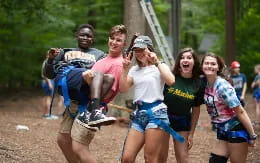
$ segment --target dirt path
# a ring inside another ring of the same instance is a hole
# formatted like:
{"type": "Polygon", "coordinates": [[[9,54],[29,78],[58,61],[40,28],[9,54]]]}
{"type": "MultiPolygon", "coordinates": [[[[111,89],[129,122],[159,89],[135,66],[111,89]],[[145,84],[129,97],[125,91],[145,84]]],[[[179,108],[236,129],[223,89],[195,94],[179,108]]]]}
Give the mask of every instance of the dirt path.
{"type": "MultiPolygon", "coordinates": [[[[9,98],[9,100],[0,100],[0,163],[11,163],[22,162],[26,163],[31,162],[44,162],[42,163],[53,162],[57,163],[66,161],[56,143],[56,138],[61,118],[57,120],[47,120],[41,118],[41,98],[38,94],[33,97],[24,97],[23,99],[13,98],[9,98]],[[16,130],[16,125],[25,125],[29,127],[29,130],[16,130]]],[[[125,136],[127,131],[127,127],[121,127],[117,124],[107,127],[103,127],[101,131],[97,133],[95,138],[90,147],[91,150],[97,159],[99,163],[116,163],[125,136]]],[[[197,129],[194,138],[194,145],[190,153],[191,161],[193,163],[207,163],[209,154],[212,147],[212,142],[215,137],[214,132],[211,131],[208,115],[203,107],[199,122],[200,124],[197,129]]],[[[258,137],[258,144],[256,148],[250,148],[247,162],[251,163],[260,163],[260,143],[258,137]]],[[[249,96],[247,101],[248,101],[247,109],[251,118],[254,119],[254,115],[251,96],[249,96]]],[[[172,146],[169,151],[168,163],[172,163],[176,162],[173,153],[172,146]]],[[[143,151],[138,156],[136,163],[143,163],[143,151]]],[[[260,135],[260,129],[256,132],[260,135]]]]}

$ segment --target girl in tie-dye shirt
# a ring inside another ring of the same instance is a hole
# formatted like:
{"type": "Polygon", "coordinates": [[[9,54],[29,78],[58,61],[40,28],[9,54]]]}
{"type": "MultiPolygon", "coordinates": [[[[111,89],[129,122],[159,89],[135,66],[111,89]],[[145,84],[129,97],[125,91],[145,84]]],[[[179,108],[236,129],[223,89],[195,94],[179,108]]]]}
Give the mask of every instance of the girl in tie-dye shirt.
{"type": "Polygon", "coordinates": [[[202,70],[207,79],[207,83],[204,96],[204,101],[207,107],[207,110],[211,118],[212,123],[217,127],[217,139],[216,146],[211,154],[209,161],[209,163],[226,163],[229,157],[231,162],[246,162],[246,159],[248,151],[248,144],[255,147],[256,139],[257,135],[255,133],[250,120],[246,112],[238,100],[234,89],[229,82],[225,80],[222,76],[224,65],[223,59],[216,55],[212,53],[207,53],[202,59],[202,70]]]}

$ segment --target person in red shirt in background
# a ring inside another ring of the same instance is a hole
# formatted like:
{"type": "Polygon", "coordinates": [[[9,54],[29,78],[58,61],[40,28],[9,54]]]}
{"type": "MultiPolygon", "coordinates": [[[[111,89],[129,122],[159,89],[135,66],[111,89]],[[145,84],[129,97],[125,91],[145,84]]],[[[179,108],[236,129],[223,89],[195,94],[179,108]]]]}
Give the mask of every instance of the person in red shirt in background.
{"type": "Polygon", "coordinates": [[[236,61],[233,61],[231,64],[230,77],[232,80],[233,86],[235,89],[236,94],[238,98],[239,99],[242,106],[245,107],[245,102],[244,102],[246,90],[247,90],[247,79],[244,73],[240,73],[240,63],[236,61]]]}

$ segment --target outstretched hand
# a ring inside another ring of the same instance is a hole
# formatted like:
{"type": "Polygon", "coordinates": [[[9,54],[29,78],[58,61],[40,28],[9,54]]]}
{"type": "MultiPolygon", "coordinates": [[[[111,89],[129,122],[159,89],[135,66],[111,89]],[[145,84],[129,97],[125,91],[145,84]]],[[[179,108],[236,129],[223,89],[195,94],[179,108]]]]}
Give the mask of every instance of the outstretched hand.
{"type": "Polygon", "coordinates": [[[60,52],[61,50],[61,48],[51,48],[48,52],[48,58],[51,59],[55,58],[60,52]]]}

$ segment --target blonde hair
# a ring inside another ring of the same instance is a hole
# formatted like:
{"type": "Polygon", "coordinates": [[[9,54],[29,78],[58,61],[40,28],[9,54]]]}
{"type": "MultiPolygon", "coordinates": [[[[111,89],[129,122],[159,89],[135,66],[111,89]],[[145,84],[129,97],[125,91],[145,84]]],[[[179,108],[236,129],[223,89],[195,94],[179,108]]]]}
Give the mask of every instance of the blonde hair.
{"type": "Polygon", "coordinates": [[[256,64],[258,65],[255,65],[254,70],[255,68],[256,73],[260,73],[260,64],[256,64]]]}

